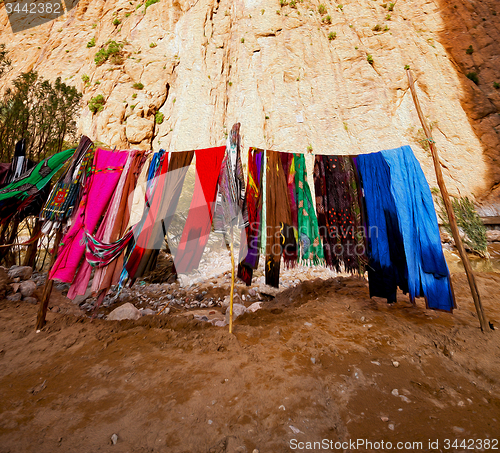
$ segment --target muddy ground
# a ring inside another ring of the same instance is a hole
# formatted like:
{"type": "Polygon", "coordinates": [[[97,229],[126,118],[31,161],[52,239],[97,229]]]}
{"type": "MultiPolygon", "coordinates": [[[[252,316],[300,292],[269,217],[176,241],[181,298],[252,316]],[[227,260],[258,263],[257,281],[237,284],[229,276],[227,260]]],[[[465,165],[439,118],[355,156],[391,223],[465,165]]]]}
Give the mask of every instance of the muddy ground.
{"type": "MultiPolygon", "coordinates": [[[[481,334],[464,274],[454,274],[453,280],[459,308],[452,314],[426,310],[421,299],[414,307],[403,294],[393,306],[380,299],[369,299],[366,281],[354,277],[304,282],[263,303],[263,309],[237,318],[233,336],[227,330],[195,319],[188,311],[173,311],[167,315],[145,316],[137,321],[90,320],[60,294],[54,293],[52,304],[59,309],[48,314],[48,324],[39,334],[34,331],[37,306],[19,302],[0,301],[0,453],[107,452],[125,453],[154,452],[281,452],[310,450],[294,448],[299,442],[363,440],[393,442],[423,442],[422,448],[409,446],[399,451],[467,451],[461,447],[446,449],[445,439],[491,439],[500,439],[500,343],[499,330],[481,334]],[[436,448],[429,448],[429,441],[440,441],[436,448]]],[[[500,319],[500,276],[492,273],[479,275],[480,290],[489,319],[498,328],[500,319]]],[[[382,451],[378,448],[335,449],[328,451],[382,451]]]]}

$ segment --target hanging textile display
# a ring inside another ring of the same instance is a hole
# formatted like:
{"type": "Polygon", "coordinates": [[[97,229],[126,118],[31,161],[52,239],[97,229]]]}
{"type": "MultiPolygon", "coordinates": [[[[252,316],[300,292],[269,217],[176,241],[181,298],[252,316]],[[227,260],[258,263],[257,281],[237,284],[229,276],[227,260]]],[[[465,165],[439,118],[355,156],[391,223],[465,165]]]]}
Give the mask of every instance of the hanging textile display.
{"type": "Polygon", "coordinates": [[[254,148],[250,148],[248,155],[248,168],[246,198],[246,203],[248,214],[248,226],[246,229],[246,237],[247,243],[246,252],[246,256],[240,256],[237,275],[241,279],[249,286],[252,280],[253,272],[258,266],[260,255],[261,217],[262,207],[262,179],[264,150],[254,148]]]}
{"type": "Polygon", "coordinates": [[[208,240],[213,218],[214,205],[217,191],[217,184],[226,148],[223,146],[214,148],[199,150],[195,150],[196,164],[196,170],[195,185],[187,219],[184,226],[180,242],[175,254],[174,260],[175,268],[178,273],[187,273],[197,268],[208,240]]]}
{"type": "Polygon", "coordinates": [[[95,153],[93,166],[89,177],[85,186],[83,195],[77,211],[74,216],[72,224],[62,241],[58,256],[49,274],[49,279],[55,279],[65,282],[73,282],[77,269],[85,251],[84,238],[84,230],[93,233],[110,201],[122,172],[129,153],[108,151],[98,148],[95,153]]]}
{"type": "Polygon", "coordinates": [[[319,229],[323,241],[324,255],[327,266],[339,272],[343,269],[347,272],[363,274],[367,260],[366,251],[361,214],[362,208],[358,194],[358,183],[356,179],[356,174],[352,158],[348,156],[317,155],[315,161],[314,176],[319,229]]]}
{"type": "Polygon", "coordinates": [[[137,180],[136,186],[133,193],[132,204],[130,210],[129,223],[128,221],[127,229],[139,223],[142,217],[144,210],[145,200],[148,180],[148,176],[153,159],[158,153],[153,154],[149,153],[146,158],[137,180]]]}
{"type": "Polygon", "coordinates": [[[408,285],[410,297],[412,301],[417,297],[425,296],[428,308],[447,311],[452,311],[455,306],[449,271],[443,253],[436,214],[430,189],[420,165],[409,145],[395,149],[380,152],[390,167],[390,188],[396,204],[399,223],[403,239],[408,273],[408,285]]]}
{"type": "Polygon", "coordinates": [[[322,263],[324,258],[323,249],[319,235],[318,223],[310,189],[307,179],[307,172],[304,154],[295,154],[294,156],[296,175],[295,185],[297,204],[298,237],[300,246],[300,262],[304,264],[313,265],[318,265],[322,263]]]}
{"type": "Polygon", "coordinates": [[[267,237],[265,267],[265,276],[266,284],[278,288],[279,286],[280,263],[282,254],[285,261],[285,265],[290,267],[297,258],[297,246],[293,232],[291,212],[286,178],[282,166],[281,158],[279,152],[266,150],[267,162],[266,173],[267,185],[266,190],[267,198],[266,203],[267,237]]]}
{"type": "Polygon", "coordinates": [[[163,166],[157,185],[157,189],[154,194],[152,204],[147,214],[147,220],[137,238],[133,254],[141,254],[140,260],[135,257],[131,256],[130,261],[135,264],[135,269],[127,270],[131,279],[141,278],[148,272],[154,268],[158,254],[165,243],[165,238],[177,207],[185,177],[194,155],[194,151],[172,153],[170,159],[164,159],[163,166]]]}
{"type": "Polygon", "coordinates": [[[19,201],[27,197],[34,194],[43,188],[73,154],[76,149],[68,149],[43,160],[34,167],[23,174],[17,179],[0,190],[0,201],[6,200],[15,196],[19,201]]]}
{"type": "Polygon", "coordinates": [[[389,168],[381,153],[359,155],[357,159],[366,201],[368,250],[369,261],[367,266],[370,296],[383,297],[390,303],[395,302],[398,286],[404,293],[408,293],[408,273],[406,263],[405,251],[398,218],[396,204],[391,194],[390,181],[391,177],[389,168]]]}
{"type": "MultiPolygon", "coordinates": [[[[144,249],[136,250],[136,240],[140,234],[144,226],[154,218],[154,214],[150,211],[157,183],[162,170],[166,171],[168,163],[168,154],[162,148],[151,157],[151,161],[147,169],[144,168],[139,177],[139,181],[146,176],[146,187],[142,202],[136,199],[141,196],[142,189],[134,193],[132,212],[129,224],[130,229],[133,225],[134,233],[133,237],[130,241],[124,256],[124,265],[120,277],[118,285],[120,289],[129,278],[129,272],[134,274],[144,253],[144,249]],[[136,222],[136,218],[140,219],[136,222]]],[[[160,191],[156,195],[160,197],[160,191]]]]}
{"type": "Polygon", "coordinates": [[[87,136],[82,136],[70,164],[67,169],[55,185],[40,215],[41,219],[46,221],[59,222],[65,223],[72,213],[74,208],[78,203],[82,189],[91,167],[93,156],[93,143],[87,136]]]}
{"type": "Polygon", "coordinates": [[[248,214],[245,199],[245,187],[240,150],[240,122],[233,125],[227,140],[226,149],[226,153],[221,168],[219,179],[219,185],[215,210],[214,215],[214,232],[223,234],[228,244],[227,238],[228,230],[235,226],[242,228],[248,226],[248,214]]]}
{"type": "MultiPolygon", "coordinates": [[[[104,264],[95,271],[92,289],[94,294],[102,283],[107,289],[111,285],[111,282],[117,261],[113,260],[109,260],[109,253],[111,249],[111,245],[121,237],[125,233],[124,229],[128,222],[129,210],[127,205],[129,197],[134,188],[137,175],[137,167],[141,164],[144,153],[143,151],[130,151],[124,166],[108,207],[97,231],[95,235],[91,235],[95,245],[99,242],[105,243],[110,245],[106,254],[106,261],[109,261],[108,266],[104,267],[104,264]],[[104,279],[107,274],[105,283],[104,279]]],[[[67,297],[73,299],[78,295],[85,294],[91,276],[92,268],[91,264],[86,260],[81,265],[74,281],[68,292],[67,297]]],[[[114,248],[115,252],[119,252],[119,248],[114,248]]],[[[127,244],[120,244],[123,249],[127,244]]],[[[91,261],[94,261],[95,257],[91,257],[91,261]]],[[[91,232],[87,230],[87,236],[91,232]]],[[[120,261],[120,273],[122,263],[120,261]]]]}

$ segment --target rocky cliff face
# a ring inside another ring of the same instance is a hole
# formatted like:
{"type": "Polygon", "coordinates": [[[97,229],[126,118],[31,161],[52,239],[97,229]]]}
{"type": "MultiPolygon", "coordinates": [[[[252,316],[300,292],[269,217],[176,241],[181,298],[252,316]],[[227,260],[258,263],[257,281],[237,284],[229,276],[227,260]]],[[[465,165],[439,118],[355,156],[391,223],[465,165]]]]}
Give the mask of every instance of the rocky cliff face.
{"type": "Polygon", "coordinates": [[[78,129],[95,140],[120,148],[185,150],[222,144],[234,121],[242,122],[243,145],[303,153],[309,148],[318,153],[343,154],[365,153],[411,144],[432,186],[436,186],[432,164],[412,101],[404,68],[409,64],[415,76],[421,102],[441,154],[450,191],[455,194],[471,194],[483,202],[483,213],[500,214],[497,192],[500,181],[500,85],[500,11],[498,0],[396,0],[393,4],[382,0],[349,0],[340,4],[324,1],[324,12],[317,1],[292,1],[282,5],[276,0],[161,0],[146,7],[142,1],[81,0],[65,17],[13,35],[4,8],[0,5],[0,42],[6,43],[15,67],[9,77],[34,68],[46,78],[62,77],[68,83],[74,84],[85,94],[78,129]],[[97,66],[94,55],[111,40],[123,45],[120,58],[112,58],[97,66]],[[99,93],[106,99],[103,110],[93,114],[86,104],[99,93]],[[465,76],[477,74],[477,84],[465,76]],[[94,38],[96,46],[87,46],[94,38]]]}

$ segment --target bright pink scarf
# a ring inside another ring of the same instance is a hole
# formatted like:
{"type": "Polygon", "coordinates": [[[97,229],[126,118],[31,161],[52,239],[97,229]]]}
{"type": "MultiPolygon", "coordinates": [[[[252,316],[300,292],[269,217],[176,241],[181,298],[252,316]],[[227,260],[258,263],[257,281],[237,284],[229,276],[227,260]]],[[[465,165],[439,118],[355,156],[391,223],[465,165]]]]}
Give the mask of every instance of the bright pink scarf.
{"type": "Polygon", "coordinates": [[[85,251],[84,236],[85,230],[93,233],[112,196],[122,172],[122,171],[129,152],[115,152],[97,149],[95,153],[92,173],[86,184],[83,197],[76,214],[73,219],[73,223],[64,238],[57,258],[49,274],[49,278],[67,282],[72,282],[85,251]]]}

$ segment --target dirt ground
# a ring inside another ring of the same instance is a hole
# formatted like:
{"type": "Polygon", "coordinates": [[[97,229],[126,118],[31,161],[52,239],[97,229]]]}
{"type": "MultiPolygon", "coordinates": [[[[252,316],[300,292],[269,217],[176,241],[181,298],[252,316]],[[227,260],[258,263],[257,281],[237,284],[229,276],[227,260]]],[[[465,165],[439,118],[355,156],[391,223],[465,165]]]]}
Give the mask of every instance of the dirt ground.
{"type": "MultiPolygon", "coordinates": [[[[355,278],[339,278],[301,283],[263,304],[263,309],[237,318],[233,336],[227,330],[195,319],[189,314],[174,311],[168,315],[146,316],[137,321],[103,321],[65,312],[48,313],[48,324],[39,334],[34,331],[37,305],[0,301],[0,453],[84,452],[210,452],[215,453],[313,451],[306,442],[334,441],[330,451],[383,451],[379,448],[335,446],[335,441],[393,442],[422,442],[422,446],[403,445],[402,451],[467,451],[459,446],[447,449],[445,439],[491,439],[490,449],[500,437],[500,330],[481,334],[464,274],[455,274],[453,280],[459,308],[452,314],[426,310],[422,300],[413,307],[402,294],[397,304],[389,305],[382,299],[369,299],[366,281],[355,278]],[[440,443],[429,449],[429,441],[440,443]]],[[[500,276],[492,273],[479,275],[480,292],[489,318],[498,329],[500,318],[500,276]]],[[[53,294],[62,308],[66,298],[53,294]]]]}

